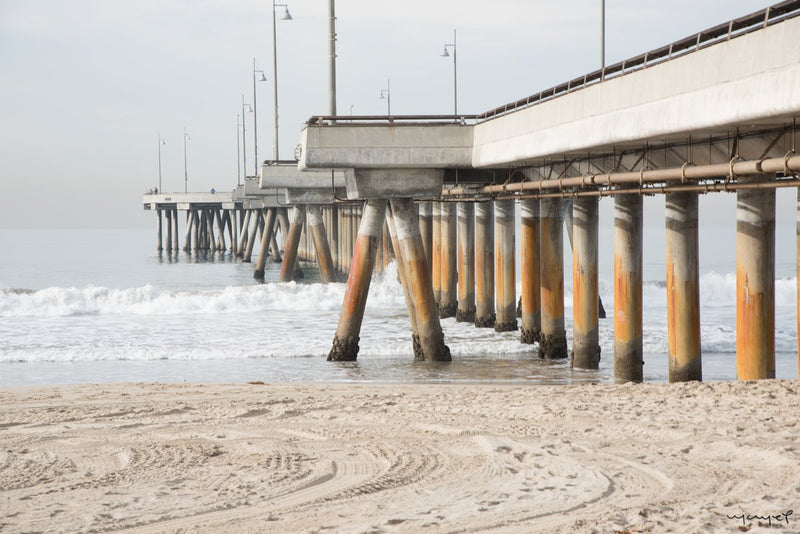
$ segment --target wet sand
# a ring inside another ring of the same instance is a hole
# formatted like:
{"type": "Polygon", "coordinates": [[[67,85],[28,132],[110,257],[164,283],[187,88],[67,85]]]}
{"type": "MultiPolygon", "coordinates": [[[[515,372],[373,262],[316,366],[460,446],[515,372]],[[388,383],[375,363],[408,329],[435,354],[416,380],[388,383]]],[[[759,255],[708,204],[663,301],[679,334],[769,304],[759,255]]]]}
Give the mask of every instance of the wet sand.
{"type": "Polygon", "coordinates": [[[123,531],[128,532],[688,532],[799,532],[800,524],[800,382],[792,379],[743,383],[547,386],[514,385],[216,384],[112,384],[0,389],[0,532],[44,531],[49,532],[123,531]]]}

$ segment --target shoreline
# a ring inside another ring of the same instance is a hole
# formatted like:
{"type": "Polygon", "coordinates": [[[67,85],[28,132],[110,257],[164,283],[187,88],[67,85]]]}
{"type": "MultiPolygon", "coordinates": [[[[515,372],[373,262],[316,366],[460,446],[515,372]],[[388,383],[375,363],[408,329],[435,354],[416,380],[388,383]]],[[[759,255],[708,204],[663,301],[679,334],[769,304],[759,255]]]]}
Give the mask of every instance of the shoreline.
{"type": "Polygon", "coordinates": [[[0,388],[0,530],[83,531],[88,530],[230,532],[249,531],[306,532],[324,528],[334,532],[484,532],[732,532],[748,526],[751,532],[796,532],[800,514],[800,447],[797,442],[800,407],[800,381],[733,382],[557,385],[434,383],[430,384],[320,383],[311,384],[123,383],[0,388]]]}

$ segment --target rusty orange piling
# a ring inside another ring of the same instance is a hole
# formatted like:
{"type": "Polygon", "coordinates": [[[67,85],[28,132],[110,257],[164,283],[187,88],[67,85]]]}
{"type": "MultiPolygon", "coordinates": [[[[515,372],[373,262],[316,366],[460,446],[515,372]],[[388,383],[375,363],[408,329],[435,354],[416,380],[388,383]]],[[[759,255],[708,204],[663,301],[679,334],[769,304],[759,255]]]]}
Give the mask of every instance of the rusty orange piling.
{"type": "Polygon", "coordinates": [[[694,192],[679,192],[665,194],[666,242],[666,262],[668,345],[668,370],[670,382],[701,381],[702,377],[700,331],[699,278],[698,205],[698,194],[694,192]]]}
{"type": "Polygon", "coordinates": [[[561,199],[548,198],[540,200],[540,288],[541,310],[541,332],[539,344],[539,357],[553,359],[566,358],[568,354],[565,328],[564,309],[563,241],[563,222],[562,203],[561,199]]]}
{"type": "Polygon", "coordinates": [[[296,277],[295,270],[297,262],[298,250],[305,217],[305,208],[302,206],[294,206],[291,213],[288,235],[286,242],[284,256],[279,277],[279,282],[288,282],[292,280],[296,277]]]}
{"type": "Polygon", "coordinates": [[[530,198],[520,200],[521,216],[521,297],[522,305],[520,342],[526,344],[532,344],[539,341],[541,330],[541,317],[539,247],[539,200],[530,198]]]}
{"type": "Polygon", "coordinates": [[[371,279],[375,264],[376,256],[387,205],[387,200],[368,200],[364,209],[354,247],[353,258],[347,282],[344,300],[336,333],[328,357],[328,361],[356,361],[359,349],[359,337],[371,279]]]}
{"type": "Polygon", "coordinates": [[[442,215],[441,210],[442,206],[442,202],[432,202],[432,238],[431,259],[430,263],[431,269],[431,275],[433,292],[435,301],[438,309],[441,298],[441,274],[442,252],[442,215]]]}
{"type": "Polygon", "coordinates": [[[456,314],[456,321],[474,323],[475,316],[475,216],[474,202],[459,202],[457,210],[458,228],[457,274],[458,278],[458,298],[456,314]]]}
{"type": "Polygon", "coordinates": [[[598,369],[600,359],[598,305],[599,301],[598,286],[598,199],[593,197],[574,198],[573,209],[573,241],[573,316],[574,320],[573,335],[573,353],[572,366],[576,368],[589,369],[598,369]]]}
{"type": "Polygon", "coordinates": [[[254,272],[254,278],[258,280],[264,280],[266,260],[269,253],[270,244],[274,235],[273,231],[276,217],[276,210],[274,208],[266,210],[265,224],[264,229],[262,232],[262,237],[259,254],[254,272]]]}
{"type": "Polygon", "coordinates": [[[641,382],[643,377],[642,301],[642,251],[643,245],[642,222],[642,195],[620,195],[615,197],[614,272],[614,376],[621,381],[641,382]]]}
{"type": "Polygon", "coordinates": [[[424,356],[420,342],[419,334],[417,324],[416,312],[408,282],[408,274],[406,271],[406,264],[403,260],[402,250],[398,239],[391,204],[386,209],[386,229],[388,232],[394,249],[398,275],[403,291],[405,301],[409,316],[409,321],[412,334],[412,348],[415,360],[424,360],[424,356]]]}
{"type": "Polygon", "coordinates": [[[495,205],[495,234],[496,314],[495,330],[499,332],[514,331],[518,329],[516,314],[516,284],[515,275],[516,271],[515,242],[515,200],[496,200],[495,205]]]}
{"type": "Polygon", "coordinates": [[[775,229],[775,190],[742,190],[737,192],[737,325],[736,333],[737,347],[737,375],[740,380],[752,380],[775,377],[775,316],[774,295],[775,229]]]}
{"type": "Polygon", "coordinates": [[[477,202],[475,206],[476,276],[476,302],[475,327],[490,328],[494,327],[496,318],[494,294],[495,290],[494,255],[494,201],[477,202]]]}
{"type": "Polygon", "coordinates": [[[316,205],[310,205],[308,209],[309,230],[312,238],[322,283],[330,283],[336,281],[335,269],[327,236],[325,227],[323,223],[322,215],[320,206],[316,205]]]}
{"type": "Polygon", "coordinates": [[[457,308],[457,205],[452,202],[442,202],[441,207],[441,265],[439,310],[440,318],[455,317],[457,308]]]}
{"type": "Polygon", "coordinates": [[[432,284],[428,270],[418,220],[418,209],[411,199],[392,199],[391,203],[398,241],[398,257],[402,258],[406,280],[413,309],[409,309],[409,315],[414,314],[422,358],[427,361],[451,361],[450,351],[445,343],[438,314],[438,309],[434,300],[432,284]]]}
{"type": "Polygon", "coordinates": [[[433,237],[432,218],[432,203],[427,201],[418,203],[420,230],[426,259],[429,265],[429,270],[432,263],[432,241],[433,237]]]}

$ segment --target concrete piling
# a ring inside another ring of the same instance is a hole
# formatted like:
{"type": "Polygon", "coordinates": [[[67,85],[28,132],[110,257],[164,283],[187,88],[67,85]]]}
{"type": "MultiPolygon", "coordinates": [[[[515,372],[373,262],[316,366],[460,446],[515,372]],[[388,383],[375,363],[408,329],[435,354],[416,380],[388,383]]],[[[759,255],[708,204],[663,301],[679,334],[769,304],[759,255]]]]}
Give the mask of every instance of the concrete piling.
{"type": "Polygon", "coordinates": [[[521,211],[521,302],[521,343],[528,344],[539,342],[541,333],[541,316],[539,248],[539,199],[522,199],[520,203],[521,211]]]}
{"type": "Polygon", "coordinates": [[[157,250],[162,252],[163,248],[162,236],[163,232],[162,210],[157,210],[157,250]]]}
{"type": "Polygon", "coordinates": [[[670,382],[698,381],[702,380],[700,329],[699,281],[698,203],[698,194],[693,192],[667,193],[665,197],[666,240],[667,323],[668,327],[668,370],[670,382]]]}
{"type": "Polygon", "coordinates": [[[775,193],[773,189],[763,190],[754,189],[737,191],[737,326],[736,330],[737,352],[737,375],[740,380],[753,380],[775,377],[775,310],[774,299],[775,257],[775,193]]]}
{"type": "Polygon", "coordinates": [[[442,253],[442,202],[432,202],[432,242],[430,266],[431,266],[431,275],[434,298],[438,309],[441,299],[441,275],[442,253]]]}
{"type": "Polygon", "coordinates": [[[572,367],[584,369],[598,369],[600,360],[598,304],[599,300],[598,287],[598,197],[582,197],[574,199],[573,208],[573,315],[574,322],[573,333],[573,350],[572,367]]]}
{"type": "Polygon", "coordinates": [[[541,312],[541,332],[539,344],[539,356],[543,358],[555,359],[568,357],[564,313],[563,247],[563,218],[560,199],[547,198],[540,200],[540,286],[541,312]]]}
{"type": "Polygon", "coordinates": [[[166,240],[166,247],[167,251],[171,253],[172,249],[173,237],[172,212],[171,208],[164,211],[165,213],[166,223],[167,227],[166,240]]]}
{"type": "Polygon", "coordinates": [[[459,202],[457,210],[458,224],[458,251],[457,255],[458,289],[458,301],[456,315],[456,321],[474,323],[475,319],[475,214],[474,202],[459,202]]]}
{"type": "Polygon", "coordinates": [[[252,210],[244,210],[244,217],[241,221],[241,226],[240,239],[239,244],[237,248],[238,252],[237,255],[241,258],[243,258],[245,253],[249,236],[249,229],[252,210]]]}
{"type": "Polygon", "coordinates": [[[308,207],[309,231],[312,237],[313,243],[316,253],[320,276],[322,283],[331,283],[336,281],[336,274],[329,244],[323,222],[320,205],[312,205],[308,207]]]}
{"type": "Polygon", "coordinates": [[[441,259],[439,312],[440,318],[455,317],[457,308],[457,205],[452,202],[443,202],[440,209],[441,221],[441,259]]]}
{"type": "MultiPolygon", "coordinates": [[[[358,356],[360,331],[381,232],[387,205],[387,200],[370,200],[366,203],[353,253],[353,261],[348,278],[342,309],[332,348],[328,356],[328,361],[354,361],[358,356]]],[[[287,263],[288,257],[283,260],[287,263]]]]}
{"type": "Polygon", "coordinates": [[[638,194],[622,194],[615,197],[615,223],[614,246],[615,253],[614,270],[614,375],[619,381],[643,382],[642,301],[642,251],[643,247],[642,220],[643,198],[638,194]]]}
{"type": "Polygon", "coordinates": [[[329,242],[329,246],[331,253],[331,259],[333,263],[335,278],[339,280],[338,272],[340,268],[339,251],[339,210],[337,205],[332,205],[328,207],[328,214],[329,224],[327,225],[329,242]]]}
{"type": "Polygon", "coordinates": [[[424,360],[424,356],[420,342],[419,334],[417,324],[416,312],[410,288],[408,284],[408,274],[406,271],[406,264],[403,258],[402,252],[398,238],[391,205],[388,205],[386,212],[386,229],[388,230],[395,252],[398,276],[403,290],[405,303],[409,316],[409,321],[412,334],[412,348],[415,361],[424,360]]]}
{"type": "Polygon", "coordinates": [[[495,309],[494,236],[494,203],[490,201],[476,202],[475,211],[476,228],[475,233],[476,246],[476,307],[475,326],[482,328],[493,328],[496,320],[495,309]]]}
{"type": "Polygon", "coordinates": [[[428,261],[429,269],[432,264],[433,229],[432,216],[432,203],[428,201],[418,203],[420,227],[421,236],[425,253],[426,260],[428,261]]]}
{"type": "Polygon", "coordinates": [[[495,240],[496,286],[496,317],[495,328],[496,332],[514,331],[518,329],[516,314],[516,277],[515,234],[515,200],[497,200],[495,204],[495,227],[496,231],[495,240]]]}
{"type": "Polygon", "coordinates": [[[294,206],[289,221],[288,237],[285,244],[285,249],[279,279],[280,282],[288,282],[296,278],[296,267],[298,259],[297,255],[305,217],[305,208],[301,206],[294,206]]]}
{"type": "Polygon", "coordinates": [[[438,308],[435,303],[430,275],[428,271],[420,229],[417,207],[411,199],[393,199],[391,203],[398,241],[398,258],[402,258],[404,274],[414,308],[409,310],[409,314],[414,313],[423,358],[427,361],[451,361],[450,351],[445,343],[438,314],[438,308]]]}
{"type": "Polygon", "coordinates": [[[264,228],[262,232],[262,236],[259,254],[254,272],[254,278],[263,281],[265,277],[265,269],[267,256],[269,252],[269,246],[274,236],[274,230],[276,215],[276,211],[275,208],[266,210],[266,214],[264,228]]]}
{"type": "Polygon", "coordinates": [[[192,235],[192,230],[194,223],[194,212],[191,210],[187,210],[187,214],[186,231],[184,241],[184,245],[183,250],[188,253],[190,253],[192,249],[191,237],[192,235]]]}

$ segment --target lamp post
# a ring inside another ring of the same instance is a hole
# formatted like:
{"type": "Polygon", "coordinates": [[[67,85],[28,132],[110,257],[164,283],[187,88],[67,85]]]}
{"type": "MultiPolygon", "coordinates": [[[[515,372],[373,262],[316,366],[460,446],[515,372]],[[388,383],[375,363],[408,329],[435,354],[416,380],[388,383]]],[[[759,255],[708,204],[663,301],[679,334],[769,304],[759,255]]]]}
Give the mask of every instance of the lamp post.
{"type": "Polygon", "coordinates": [[[278,132],[279,128],[278,111],[278,86],[277,63],[277,50],[276,27],[276,7],[284,7],[284,13],[281,17],[281,20],[292,20],[292,17],[288,10],[288,4],[277,3],[273,0],[272,5],[273,41],[273,75],[274,97],[274,130],[273,153],[273,160],[279,161],[279,145],[278,132]]]}
{"type": "Polygon", "coordinates": [[[159,131],[158,133],[158,179],[159,177],[158,190],[159,192],[163,192],[162,185],[162,174],[161,153],[161,146],[166,144],[164,139],[162,139],[159,131]]]}
{"type": "Polygon", "coordinates": [[[241,156],[240,141],[240,123],[239,121],[240,117],[238,113],[236,116],[236,126],[237,148],[237,186],[241,186],[241,161],[240,154],[241,156]]]}
{"type": "Polygon", "coordinates": [[[453,60],[453,72],[454,80],[453,84],[454,104],[454,115],[458,115],[457,108],[457,61],[456,38],[456,30],[454,29],[453,43],[447,44],[449,43],[444,44],[443,53],[442,51],[441,57],[449,57],[450,55],[448,52],[448,47],[451,47],[453,52],[452,54],[453,60]]]}
{"type": "Polygon", "coordinates": [[[187,140],[191,140],[191,139],[187,131],[186,127],[184,127],[184,139],[183,143],[184,147],[184,162],[185,184],[185,193],[188,193],[188,181],[187,158],[187,140]]]}
{"type": "Polygon", "coordinates": [[[258,165],[257,138],[257,108],[256,73],[261,73],[261,77],[257,80],[263,83],[267,81],[264,71],[256,68],[256,61],[253,57],[253,103],[254,125],[254,147],[255,169],[255,176],[258,176],[258,165]]]}
{"type": "Polygon", "coordinates": [[[385,99],[387,102],[387,115],[391,116],[391,106],[390,83],[390,79],[387,79],[387,89],[380,89],[380,99],[385,99]]]}
{"type": "Polygon", "coordinates": [[[242,167],[244,171],[244,176],[246,181],[246,170],[247,166],[246,159],[246,111],[253,112],[253,108],[248,104],[244,101],[244,95],[242,95],[242,152],[243,162],[242,167]]]}

